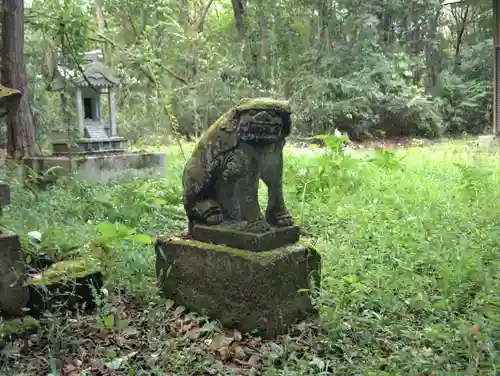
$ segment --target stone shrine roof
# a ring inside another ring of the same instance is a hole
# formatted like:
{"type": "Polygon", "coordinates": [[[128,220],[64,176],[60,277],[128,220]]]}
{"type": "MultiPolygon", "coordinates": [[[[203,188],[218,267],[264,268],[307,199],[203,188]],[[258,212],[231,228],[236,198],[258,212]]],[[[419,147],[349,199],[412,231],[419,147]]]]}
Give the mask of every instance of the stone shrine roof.
{"type": "Polygon", "coordinates": [[[101,50],[94,50],[86,53],[83,64],[81,66],[83,74],[79,71],[70,70],[65,65],[57,65],[54,70],[52,79],[47,88],[50,91],[54,91],[62,89],[66,86],[65,84],[69,81],[75,86],[80,88],[89,87],[93,87],[97,89],[120,87],[120,80],[111,69],[105,66],[102,62],[103,55],[101,50]]]}

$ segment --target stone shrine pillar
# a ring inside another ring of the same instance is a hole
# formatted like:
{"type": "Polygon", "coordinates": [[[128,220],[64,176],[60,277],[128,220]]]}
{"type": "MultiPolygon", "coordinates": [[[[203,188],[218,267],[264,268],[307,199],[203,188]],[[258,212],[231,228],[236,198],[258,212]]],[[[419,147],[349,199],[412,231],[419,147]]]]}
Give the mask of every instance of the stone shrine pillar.
{"type": "Polygon", "coordinates": [[[76,88],[76,119],[78,127],[80,137],[84,138],[84,113],[83,106],[82,89],[80,88],[76,88]]]}
{"type": "Polygon", "coordinates": [[[110,89],[108,92],[109,113],[110,129],[110,137],[114,137],[117,136],[116,121],[116,112],[115,95],[114,91],[110,89]]]}

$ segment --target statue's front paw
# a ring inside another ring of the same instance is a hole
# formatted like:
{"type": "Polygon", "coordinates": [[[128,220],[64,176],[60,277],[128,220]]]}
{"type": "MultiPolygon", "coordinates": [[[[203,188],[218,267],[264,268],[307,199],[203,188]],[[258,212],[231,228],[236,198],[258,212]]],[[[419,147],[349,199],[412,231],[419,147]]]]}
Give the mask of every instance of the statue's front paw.
{"type": "Polygon", "coordinates": [[[272,228],[266,220],[260,219],[261,220],[250,222],[248,222],[244,229],[245,231],[255,233],[261,233],[271,231],[272,228]]]}
{"type": "Polygon", "coordinates": [[[273,225],[277,227],[286,227],[291,226],[294,224],[292,216],[287,212],[288,213],[283,213],[276,215],[268,215],[267,217],[267,221],[273,225]]]}
{"type": "Polygon", "coordinates": [[[215,225],[221,224],[223,221],[223,215],[220,213],[217,213],[209,215],[205,218],[205,223],[210,226],[215,225]]]}

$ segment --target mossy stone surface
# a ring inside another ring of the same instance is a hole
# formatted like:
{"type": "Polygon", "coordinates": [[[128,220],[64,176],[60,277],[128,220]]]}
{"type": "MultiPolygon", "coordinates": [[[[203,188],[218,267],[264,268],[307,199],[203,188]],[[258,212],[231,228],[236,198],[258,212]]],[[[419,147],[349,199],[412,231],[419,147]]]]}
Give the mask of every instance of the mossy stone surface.
{"type": "Polygon", "coordinates": [[[25,317],[6,320],[0,322],[0,339],[12,336],[21,335],[27,332],[36,331],[40,326],[39,322],[34,318],[30,316],[25,316],[25,317]]]}
{"type": "Polygon", "coordinates": [[[26,285],[42,285],[56,283],[63,283],[69,281],[73,281],[76,279],[81,278],[100,271],[98,261],[91,258],[80,258],[82,259],[66,260],[54,263],[48,268],[42,272],[40,278],[35,278],[29,279],[26,283],[26,285]]]}
{"type": "Polygon", "coordinates": [[[251,109],[276,110],[286,113],[292,113],[290,102],[281,100],[277,100],[272,98],[267,98],[264,97],[260,98],[243,98],[237,103],[236,108],[237,111],[243,111],[251,109]]]}
{"type": "Polygon", "coordinates": [[[307,289],[311,288],[311,280],[319,281],[321,257],[313,248],[300,243],[262,252],[254,252],[187,239],[180,236],[172,236],[158,239],[156,245],[156,269],[159,286],[164,296],[189,309],[219,320],[224,327],[245,332],[256,331],[265,338],[272,338],[285,332],[289,326],[308,317],[315,312],[307,289]]]}
{"type": "Polygon", "coordinates": [[[50,311],[62,307],[66,310],[70,310],[84,306],[87,309],[92,309],[96,306],[92,292],[93,287],[99,290],[103,284],[103,276],[101,272],[97,261],[91,258],[82,258],[75,260],[70,260],[58,262],[53,264],[40,275],[27,281],[26,285],[28,286],[30,294],[30,298],[27,305],[30,314],[35,317],[39,317],[44,311],[50,311]]]}

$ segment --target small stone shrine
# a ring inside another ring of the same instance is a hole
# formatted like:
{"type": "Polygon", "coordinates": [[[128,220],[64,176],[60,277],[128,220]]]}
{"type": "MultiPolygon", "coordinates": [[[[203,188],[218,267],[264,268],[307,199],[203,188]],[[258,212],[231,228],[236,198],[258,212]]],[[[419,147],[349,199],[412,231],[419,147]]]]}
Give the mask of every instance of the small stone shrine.
{"type": "Polygon", "coordinates": [[[82,72],[72,72],[63,64],[57,65],[54,70],[47,91],[55,91],[68,90],[75,100],[66,107],[74,108],[75,118],[66,120],[71,123],[56,125],[52,128],[51,137],[53,151],[52,156],[29,158],[25,158],[25,165],[39,172],[55,166],[63,167],[63,172],[58,174],[67,174],[72,171],[79,179],[97,183],[105,183],[128,172],[136,176],[146,176],[154,174],[164,174],[166,165],[166,153],[134,153],[126,152],[124,147],[125,139],[117,135],[117,127],[115,97],[115,92],[121,85],[119,78],[102,61],[104,56],[100,50],[87,52],[81,68],[82,72]],[[102,97],[107,97],[108,107],[108,121],[104,122],[102,97]]]}
{"type": "MultiPolygon", "coordinates": [[[[57,140],[60,130],[55,130],[52,135],[53,155],[65,155],[71,150],[75,154],[88,153],[119,153],[124,151],[124,137],[117,137],[116,121],[115,90],[120,87],[120,80],[100,61],[103,57],[101,51],[92,51],[86,54],[83,69],[84,74],[79,76],[73,81],[75,96],[78,136],[73,146],[67,139],[57,140]],[[109,109],[109,125],[103,122],[102,104],[101,100],[103,96],[107,96],[109,109]]],[[[49,86],[49,91],[59,90],[64,87],[62,74],[57,70],[54,78],[49,86]]]]}
{"type": "Polygon", "coordinates": [[[248,99],[244,98],[232,109],[223,115],[204,133],[186,164],[182,178],[184,207],[188,218],[188,233],[161,237],[156,242],[156,270],[159,287],[164,295],[192,310],[219,320],[223,326],[244,332],[257,331],[267,339],[286,331],[289,326],[315,312],[309,294],[312,283],[319,285],[321,259],[317,251],[299,241],[300,229],[293,222],[284,201],[282,185],[283,169],[283,147],[291,129],[291,109],[288,102],[266,98],[248,99]],[[265,215],[261,214],[258,198],[258,187],[261,178],[268,189],[268,200],[265,215]]]}

